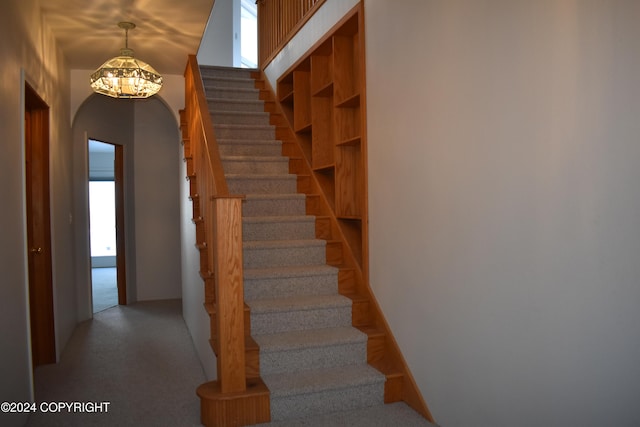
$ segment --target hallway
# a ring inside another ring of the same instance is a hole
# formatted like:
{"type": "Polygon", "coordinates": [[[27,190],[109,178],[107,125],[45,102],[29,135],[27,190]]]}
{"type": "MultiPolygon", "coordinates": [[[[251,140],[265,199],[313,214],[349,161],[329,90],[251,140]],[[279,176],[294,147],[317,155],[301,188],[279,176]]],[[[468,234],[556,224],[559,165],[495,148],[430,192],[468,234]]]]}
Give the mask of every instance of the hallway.
{"type": "Polygon", "coordinates": [[[195,392],[197,386],[206,380],[182,316],[181,300],[149,301],[127,306],[118,306],[96,313],[93,319],[78,325],[58,364],[38,367],[35,373],[35,394],[38,407],[43,402],[109,402],[108,412],[78,413],[63,411],[59,413],[32,413],[26,425],[30,427],[43,426],[199,426],[199,401],[195,392]]]}

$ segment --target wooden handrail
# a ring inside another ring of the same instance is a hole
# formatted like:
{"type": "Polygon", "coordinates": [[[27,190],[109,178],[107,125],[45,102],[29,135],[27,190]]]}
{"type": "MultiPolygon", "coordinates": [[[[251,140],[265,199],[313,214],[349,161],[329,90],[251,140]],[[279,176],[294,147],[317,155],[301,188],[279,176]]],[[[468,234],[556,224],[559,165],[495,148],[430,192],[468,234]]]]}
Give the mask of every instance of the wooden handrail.
{"type": "Polygon", "coordinates": [[[204,241],[196,243],[201,251],[206,251],[206,257],[201,257],[200,273],[213,296],[215,328],[211,333],[217,353],[217,368],[219,388],[222,394],[244,392],[246,388],[244,306],[243,294],[242,217],[241,204],[243,196],[230,195],[225,177],[205,94],[202,79],[196,57],[190,54],[185,72],[185,109],[183,114],[193,171],[189,178],[192,182],[192,199],[197,198],[197,217],[202,219],[204,241]]]}
{"type": "Polygon", "coordinates": [[[200,134],[203,139],[203,143],[207,150],[201,154],[205,155],[204,159],[208,164],[214,186],[214,195],[219,196],[229,196],[228,188],[224,174],[223,169],[207,103],[199,67],[195,55],[189,55],[187,68],[185,72],[185,82],[186,86],[185,101],[186,118],[190,127],[189,131],[192,138],[194,134],[200,134]]]}
{"type": "Polygon", "coordinates": [[[258,17],[259,63],[261,68],[264,69],[280,50],[286,45],[313,14],[314,14],[326,0],[257,0],[258,8],[258,17]]]}

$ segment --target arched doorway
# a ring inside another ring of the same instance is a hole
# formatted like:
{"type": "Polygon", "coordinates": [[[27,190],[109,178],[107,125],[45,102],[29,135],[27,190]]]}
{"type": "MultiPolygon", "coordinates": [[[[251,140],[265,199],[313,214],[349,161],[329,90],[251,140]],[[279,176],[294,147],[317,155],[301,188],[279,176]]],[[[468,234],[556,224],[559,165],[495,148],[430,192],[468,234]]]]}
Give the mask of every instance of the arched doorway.
{"type": "Polygon", "coordinates": [[[91,317],[89,225],[88,174],[88,139],[106,141],[122,147],[122,157],[124,185],[123,191],[124,241],[126,248],[126,295],[128,304],[140,300],[179,298],[181,294],[180,283],[180,247],[179,170],[181,159],[179,155],[180,132],[176,118],[161,98],[157,96],[142,100],[114,99],[93,93],[78,109],[73,124],[74,146],[75,217],[78,221],[76,241],[77,277],[80,320],[91,317]]]}

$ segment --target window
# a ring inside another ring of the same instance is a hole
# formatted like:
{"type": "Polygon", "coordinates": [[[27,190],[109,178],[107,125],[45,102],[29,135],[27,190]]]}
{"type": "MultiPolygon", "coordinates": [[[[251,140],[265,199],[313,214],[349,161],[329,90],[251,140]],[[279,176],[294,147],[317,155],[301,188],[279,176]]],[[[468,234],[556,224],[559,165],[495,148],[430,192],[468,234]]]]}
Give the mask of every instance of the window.
{"type": "Polygon", "coordinates": [[[241,0],[241,67],[246,68],[257,68],[257,8],[254,0],[241,0]]]}

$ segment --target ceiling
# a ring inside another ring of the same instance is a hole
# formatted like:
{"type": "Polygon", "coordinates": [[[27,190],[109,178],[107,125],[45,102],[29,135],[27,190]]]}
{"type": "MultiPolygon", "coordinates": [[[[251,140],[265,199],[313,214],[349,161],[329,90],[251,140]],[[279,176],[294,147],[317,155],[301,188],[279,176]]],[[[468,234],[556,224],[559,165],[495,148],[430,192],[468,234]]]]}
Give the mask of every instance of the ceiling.
{"type": "Polygon", "coordinates": [[[189,54],[196,54],[212,8],[214,0],[42,0],[41,5],[46,22],[52,30],[68,61],[71,69],[96,69],[107,60],[119,54],[119,49],[125,46],[125,32],[117,26],[118,22],[127,21],[135,23],[137,27],[129,31],[129,48],[133,49],[135,57],[149,64],[161,74],[183,74],[189,54]]]}

